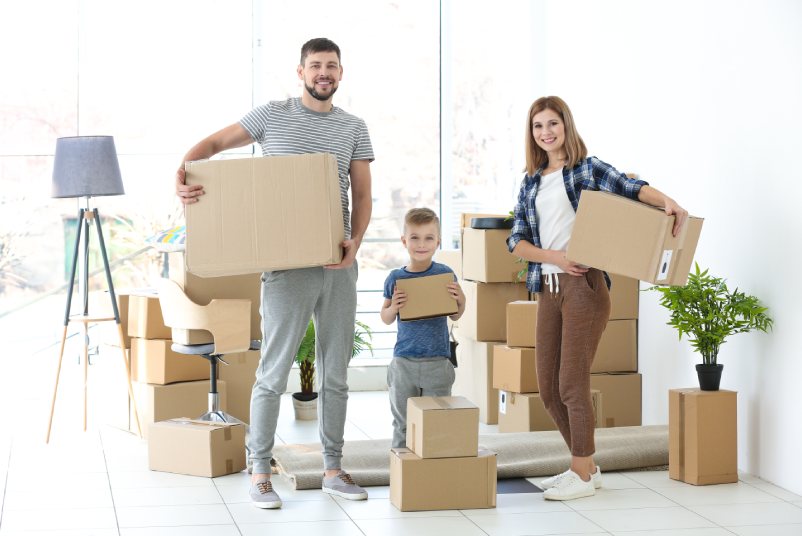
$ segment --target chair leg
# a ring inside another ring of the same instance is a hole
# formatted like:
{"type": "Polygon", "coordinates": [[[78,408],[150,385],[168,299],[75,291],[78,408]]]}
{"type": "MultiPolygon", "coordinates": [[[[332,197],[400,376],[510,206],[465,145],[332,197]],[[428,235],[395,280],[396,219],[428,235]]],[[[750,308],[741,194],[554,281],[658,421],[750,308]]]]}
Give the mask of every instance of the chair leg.
{"type": "Polygon", "coordinates": [[[125,350],[125,340],[121,324],[117,323],[118,332],[123,360],[126,368],[127,383],[129,396],[133,409],[137,432],[140,438],[142,437],[142,433],[140,421],[139,419],[137,405],[132,386],[130,361],[125,350]]]}
{"type": "Polygon", "coordinates": [[[65,346],[68,326],[66,324],[64,327],[60,348],[55,384],[51,405],[51,408],[48,426],[46,436],[46,443],[49,443],[54,413],[55,404],[57,396],[57,392],[59,383],[60,373],[65,346]]]}

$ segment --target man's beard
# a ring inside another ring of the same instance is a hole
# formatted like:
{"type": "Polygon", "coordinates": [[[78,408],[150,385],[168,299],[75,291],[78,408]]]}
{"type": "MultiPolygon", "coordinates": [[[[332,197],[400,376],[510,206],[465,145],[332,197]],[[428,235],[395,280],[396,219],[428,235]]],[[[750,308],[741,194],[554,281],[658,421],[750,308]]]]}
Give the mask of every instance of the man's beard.
{"type": "Polygon", "coordinates": [[[305,84],[305,88],[310,95],[317,100],[322,101],[326,101],[330,99],[335,93],[338,87],[333,85],[331,91],[328,95],[323,95],[316,91],[316,89],[312,86],[305,84]]]}

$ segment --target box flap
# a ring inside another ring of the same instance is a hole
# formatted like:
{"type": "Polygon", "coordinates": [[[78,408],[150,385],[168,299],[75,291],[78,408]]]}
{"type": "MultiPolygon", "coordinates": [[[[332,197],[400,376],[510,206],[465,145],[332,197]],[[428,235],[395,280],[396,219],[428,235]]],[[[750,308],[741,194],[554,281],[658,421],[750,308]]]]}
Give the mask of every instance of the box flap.
{"type": "Polygon", "coordinates": [[[408,399],[409,403],[420,409],[425,411],[440,410],[471,409],[479,409],[476,405],[466,398],[461,396],[451,396],[447,397],[413,397],[408,399]]]}

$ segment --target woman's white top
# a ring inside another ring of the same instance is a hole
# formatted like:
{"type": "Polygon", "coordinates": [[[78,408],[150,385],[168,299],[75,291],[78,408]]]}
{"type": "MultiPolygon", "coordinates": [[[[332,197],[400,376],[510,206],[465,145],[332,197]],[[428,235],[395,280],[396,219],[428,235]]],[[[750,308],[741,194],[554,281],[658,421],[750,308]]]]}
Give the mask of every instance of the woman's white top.
{"type": "MultiPolygon", "coordinates": [[[[575,212],[568,197],[563,179],[563,170],[560,169],[552,173],[542,176],[535,200],[535,206],[542,249],[557,250],[565,250],[568,245],[576,217],[575,212]]],[[[563,270],[556,265],[542,262],[542,274],[563,273],[563,270]]]]}

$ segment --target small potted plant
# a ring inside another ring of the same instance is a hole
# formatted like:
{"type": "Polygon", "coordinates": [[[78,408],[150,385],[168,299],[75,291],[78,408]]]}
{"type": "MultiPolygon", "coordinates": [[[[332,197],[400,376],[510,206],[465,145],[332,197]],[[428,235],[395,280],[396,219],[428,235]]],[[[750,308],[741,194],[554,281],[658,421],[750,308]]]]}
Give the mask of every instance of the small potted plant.
{"type": "Polygon", "coordinates": [[[700,389],[718,391],[723,365],[717,363],[717,357],[721,346],[730,335],[758,330],[765,333],[772,327],[773,321],[766,312],[767,308],[762,306],[756,297],[748,295],[737,289],[729,291],[725,279],[710,275],[708,270],[701,271],[698,264],[695,264],[695,272],[690,273],[686,286],[653,287],[647,288],[661,293],[660,304],[669,310],[670,318],[667,324],[677,329],[680,341],[685,334],[695,350],[702,355],[702,363],[696,365],[700,389]]]}
{"type": "MultiPolygon", "coordinates": [[[[301,391],[292,394],[296,420],[315,420],[317,416],[317,402],[318,394],[315,390],[315,359],[316,343],[314,323],[310,321],[295,358],[295,362],[299,365],[301,391]]],[[[369,327],[361,321],[355,321],[354,342],[352,358],[367,348],[372,354],[372,333],[369,327]]]]}

